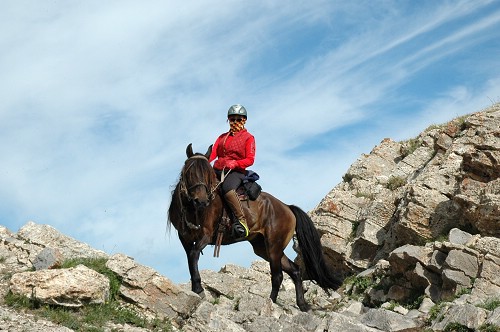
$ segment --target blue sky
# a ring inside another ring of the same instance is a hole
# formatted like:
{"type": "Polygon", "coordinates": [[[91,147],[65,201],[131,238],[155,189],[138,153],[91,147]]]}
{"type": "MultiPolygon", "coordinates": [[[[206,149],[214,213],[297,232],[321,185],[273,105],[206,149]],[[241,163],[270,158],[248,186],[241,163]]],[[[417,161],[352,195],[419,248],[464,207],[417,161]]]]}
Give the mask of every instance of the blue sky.
{"type": "MultiPolygon", "coordinates": [[[[269,1],[152,1],[2,1],[0,5],[0,223],[15,232],[28,221],[51,225],[66,234],[109,253],[123,252],[177,282],[189,281],[185,257],[175,233],[166,231],[166,217],[171,191],[183,164],[186,145],[192,142],[196,151],[203,152],[228,127],[225,118],[228,107],[236,102],[245,105],[250,116],[246,126],[257,138],[257,159],[253,169],[260,174],[263,188],[288,204],[295,204],[309,212],[338,183],[350,165],[363,153],[367,153],[386,136],[398,141],[414,137],[431,124],[442,123],[500,101],[500,1],[339,1],[315,0],[283,2],[269,1]]],[[[212,247],[206,249],[199,266],[216,270],[228,262],[246,266],[256,259],[248,243],[222,248],[220,259],[212,258],[212,247]]]]}

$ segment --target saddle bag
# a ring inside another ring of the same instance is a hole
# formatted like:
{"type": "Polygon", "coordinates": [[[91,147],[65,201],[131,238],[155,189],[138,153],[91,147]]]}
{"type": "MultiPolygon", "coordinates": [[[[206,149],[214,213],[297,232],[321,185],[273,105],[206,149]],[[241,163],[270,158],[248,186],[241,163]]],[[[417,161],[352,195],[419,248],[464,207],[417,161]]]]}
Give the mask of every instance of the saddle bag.
{"type": "Polygon", "coordinates": [[[259,178],[260,178],[258,174],[252,171],[247,171],[247,173],[244,179],[243,180],[243,186],[247,195],[250,200],[256,200],[260,194],[262,190],[261,186],[256,182],[259,178]]]}

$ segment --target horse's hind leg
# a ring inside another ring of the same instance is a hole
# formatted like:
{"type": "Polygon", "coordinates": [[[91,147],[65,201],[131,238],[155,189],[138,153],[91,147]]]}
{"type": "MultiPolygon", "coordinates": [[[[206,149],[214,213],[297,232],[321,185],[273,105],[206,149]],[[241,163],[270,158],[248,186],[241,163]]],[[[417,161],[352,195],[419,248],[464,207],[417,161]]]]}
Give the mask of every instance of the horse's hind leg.
{"type": "Polygon", "coordinates": [[[270,264],[271,276],[272,290],[270,296],[271,300],[275,303],[276,303],[279,290],[281,286],[283,279],[283,275],[281,261],[281,255],[277,254],[272,255],[271,253],[269,262],[270,264]]]}
{"type": "Polygon", "coordinates": [[[283,278],[282,268],[281,263],[281,258],[284,254],[283,251],[269,254],[265,244],[265,242],[262,238],[258,238],[251,241],[253,248],[255,254],[261,257],[270,263],[271,276],[272,290],[270,296],[271,300],[276,304],[279,289],[281,285],[283,278]]]}
{"type": "Polygon", "coordinates": [[[305,300],[302,280],[299,267],[284,254],[281,260],[281,265],[283,269],[291,278],[294,283],[295,287],[296,295],[296,301],[298,306],[301,311],[309,311],[310,307],[305,300]]]}

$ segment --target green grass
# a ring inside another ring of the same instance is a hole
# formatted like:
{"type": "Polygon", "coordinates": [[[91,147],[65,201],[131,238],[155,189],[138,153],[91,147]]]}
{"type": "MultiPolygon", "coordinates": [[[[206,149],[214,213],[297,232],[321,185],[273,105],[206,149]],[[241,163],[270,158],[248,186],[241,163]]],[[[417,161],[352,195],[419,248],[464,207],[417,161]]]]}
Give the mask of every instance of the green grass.
{"type": "Polygon", "coordinates": [[[391,190],[394,190],[405,185],[406,185],[407,182],[405,178],[398,176],[393,176],[391,177],[390,177],[386,185],[387,188],[391,190]]]}
{"type": "Polygon", "coordinates": [[[375,283],[373,281],[370,277],[364,277],[352,276],[354,277],[350,277],[345,280],[344,284],[349,285],[347,284],[352,284],[353,288],[358,294],[363,292],[375,283]]]}
{"type": "Polygon", "coordinates": [[[422,303],[426,296],[422,294],[423,295],[416,295],[416,294],[410,297],[411,300],[404,306],[404,307],[409,310],[415,309],[419,309],[422,303]]]}
{"type": "Polygon", "coordinates": [[[474,330],[467,327],[467,326],[457,323],[448,323],[443,331],[446,332],[474,332],[474,330]]]}
{"type": "Polygon", "coordinates": [[[108,302],[104,304],[94,305],[89,305],[79,308],[67,308],[42,304],[34,298],[30,298],[13,294],[10,291],[5,297],[5,303],[10,307],[21,310],[27,310],[34,315],[48,320],[76,331],[93,332],[97,332],[106,331],[105,327],[108,323],[121,324],[128,324],[153,331],[163,332],[172,331],[172,327],[171,322],[167,319],[147,319],[129,307],[124,307],[119,301],[119,290],[122,281],[117,275],[105,266],[107,259],[94,259],[80,258],[65,261],[62,265],[62,268],[70,268],[82,264],[108,277],[110,281],[110,298],[108,302]]]}
{"type": "Polygon", "coordinates": [[[399,304],[393,300],[392,299],[389,303],[389,305],[386,309],[391,311],[395,311],[394,310],[399,304]]]}
{"type": "Polygon", "coordinates": [[[446,305],[446,303],[444,302],[443,302],[435,304],[430,310],[429,313],[428,321],[431,322],[438,318],[439,315],[441,311],[446,305]]]}
{"type": "Polygon", "coordinates": [[[490,311],[492,311],[499,307],[500,307],[500,298],[493,298],[491,299],[484,303],[486,304],[480,306],[480,307],[490,311]]]}
{"type": "Polygon", "coordinates": [[[349,236],[349,241],[351,241],[355,238],[357,233],[357,229],[358,229],[360,225],[360,221],[358,220],[352,221],[351,232],[349,236]]]}
{"type": "Polygon", "coordinates": [[[462,288],[456,293],[455,297],[458,298],[463,295],[467,294],[471,294],[472,292],[472,288],[468,288],[464,287],[465,288],[462,288]]]}
{"type": "Polygon", "coordinates": [[[488,324],[484,324],[478,327],[478,331],[483,332],[500,332],[500,326],[494,324],[486,323],[488,324]]]}
{"type": "Polygon", "coordinates": [[[417,148],[421,146],[421,143],[418,138],[413,138],[403,142],[399,142],[402,144],[401,153],[403,158],[413,153],[417,148]]]}
{"type": "Polygon", "coordinates": [[[237,298],[233,307],[234,312],[235,311],[239,311],[239,309],[241,298],[237,298]]]}

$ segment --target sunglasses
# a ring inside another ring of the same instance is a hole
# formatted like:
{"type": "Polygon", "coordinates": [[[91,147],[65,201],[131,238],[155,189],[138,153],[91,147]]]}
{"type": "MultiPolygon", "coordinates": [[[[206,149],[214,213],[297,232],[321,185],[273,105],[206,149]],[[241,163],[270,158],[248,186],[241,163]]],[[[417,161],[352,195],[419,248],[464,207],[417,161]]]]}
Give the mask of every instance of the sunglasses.
{"type": "Polygon", "coordinates": [[[241,122],[245,120],[245,118],[236,118],[230,117],[232,118],[228,118],[228,121],[231,122],[241,122]]]}

